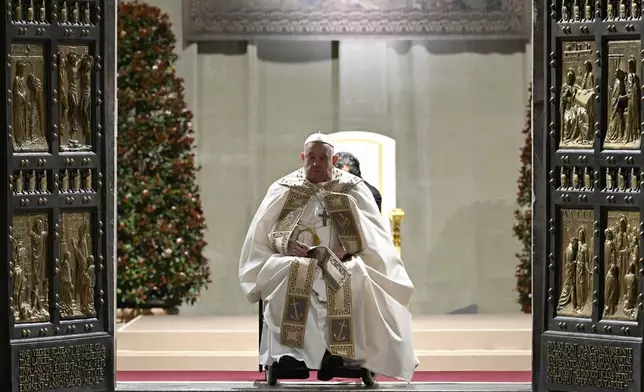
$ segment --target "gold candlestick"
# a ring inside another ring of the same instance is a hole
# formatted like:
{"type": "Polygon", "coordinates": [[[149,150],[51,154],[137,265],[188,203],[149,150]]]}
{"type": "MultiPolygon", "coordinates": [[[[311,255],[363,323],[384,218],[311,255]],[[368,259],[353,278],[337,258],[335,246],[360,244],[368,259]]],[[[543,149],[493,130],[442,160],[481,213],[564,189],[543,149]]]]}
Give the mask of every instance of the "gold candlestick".
{"type": "Polygon", "coordinates": [[[400,256],[401,254],[401,245],[402,241],[401,230],[401,222],[405,214],[403,210],[399,208],[395,208],[390,214],[391,225],[393,237],[393,242],[400,256]]]}

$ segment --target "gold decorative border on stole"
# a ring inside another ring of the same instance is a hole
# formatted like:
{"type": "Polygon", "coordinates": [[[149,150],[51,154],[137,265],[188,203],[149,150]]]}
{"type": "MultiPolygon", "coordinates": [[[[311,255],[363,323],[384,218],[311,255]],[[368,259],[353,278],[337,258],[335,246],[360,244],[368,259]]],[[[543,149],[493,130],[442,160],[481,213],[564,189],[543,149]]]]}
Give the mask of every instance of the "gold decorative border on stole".
{"type": "MultiPolygon", "coordinates": [[[[328,322],[329,320],[329,332],[330,352],[335,355],[355,360],[355,347],[353,330],[351,280],[346,280],[337,291],[325,278],[326,283],[328,322]]],[[[341,245],[348,254],[356,254],[363,250],[363,242],[360,227],[357,220],[352,211],[349,196],[343,193],[330,193],[325,196],[325,202],[338,236],[341,245]]],[[[350,272],[342,262],[338,260],[340,265],[335,267],[350,274],[350,272]]],[[[335,258],[329,258],[330,262],[336,261],[335,258]]],[[[330,268],[323,268],[324,271],[330,268]]]]}
{"type": "Polygon", "coordinates": [[[336,355],[350,359],[355,359],[355,348],[353,332],[353,321],[351,312],[352,306],[351,281],[347,280],[342,286],[340,290],[334,292],[332,288],[328,285],[326,286],[329,340],[329,347],[331,354],[336,355]]]}
{"type": "Polygon", "coordinates": [[[328,193],[325,197],[325,202],[338,236],[340,243],[347,254],[356,254],[360,252],[364,249],[361,230],[357,220],[352,212],[349,196],[343,193],[328,193]]]}
{"type": "Polygon", "coordinates": [[[316,259],[302,258],[297,258],[291,262],[286,299],[283,314],[280,330],[280,340],[281,344],[288,347],[302,349],[304,346],[304,339],[308,314],[310,306],[310,299],[317,263],[316,259]]]}
{"type": "Polygon", "coordinates": [[[299,192],[292,189],[288,193],[286,202],[281,211],[277,221],[270,234],[270,239],[276,251],[284,255],[288,255],[288,242],[302,215],[305,207],[311,195],[304,192],[299,192]]]}
{"type": "MultiPolygon", "coordinates": [[[[293,348],[303,348],[313,282],[317,264],[317,260],[308,258],[294,258],[290,266],[287,290],[280,330],[280,341],[282,345],[293,348]]],[[[284,255],[288,255],[288,242],[300,219],[311,194],[300,190],[290,189],[284,206],[273,229],[270,234],[271,241],[276,251],[284,255]]]]}

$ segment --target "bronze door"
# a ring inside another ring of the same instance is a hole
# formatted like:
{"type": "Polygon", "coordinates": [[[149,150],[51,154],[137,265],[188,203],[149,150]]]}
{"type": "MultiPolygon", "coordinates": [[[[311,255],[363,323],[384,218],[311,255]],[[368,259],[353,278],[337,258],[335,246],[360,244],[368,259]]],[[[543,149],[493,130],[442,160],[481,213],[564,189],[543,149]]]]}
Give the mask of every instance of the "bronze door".
{"type": "Polygon", "coordinates": [[[2,352],[12,355],[0,355],[0,390],[18,392],[45,391],[113,391],[115,383],[114,364],[114,186],[115,0],[4,0],[5,39],[3,43],[6,99],[4,120],[6,132],[1,145],[6,154],[3,172],[6,189],[3,198],[0,232],[5,244],[3,274],[7,289],[0,295],[2,352]]]}
{"type": "Polygon", "coordinates": [[[644,233],[643,199],[642,120],[642,37],[641,2],[633,0],[549,0],[536,3],[534,53],[534,189],[535,193],[533,233],[534,237],[534,385],[537,390],[575,391],[586,390],[641,390],[642,319],[644,271],[641,244],[644,233]]]}

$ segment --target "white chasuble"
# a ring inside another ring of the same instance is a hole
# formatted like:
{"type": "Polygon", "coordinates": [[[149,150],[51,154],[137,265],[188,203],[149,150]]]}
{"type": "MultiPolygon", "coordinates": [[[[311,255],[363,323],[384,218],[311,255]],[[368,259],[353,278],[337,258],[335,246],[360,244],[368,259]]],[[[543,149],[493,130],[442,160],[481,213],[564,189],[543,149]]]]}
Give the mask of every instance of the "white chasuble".
{"type": "Polygon", "coordinates": [[[359,178],[334,168],[332,181],[321,184],[307,182],[301,169],[277,181],[270,187],[251,224],[242,249],[239,269],[241,286],[249,301],[253,303],[263,300],[265,323],[260,350],[260,364],[269,365],[285,354],[303,362],[311,369],[319,369],[325,350],[342,357],[347,364],[363,367],[378,374],[409,381],[418,362],[413,349],[411,315],[407,309],[413,290],[413,285],[393,244],[388,224],[382,217],[368,188],[359,178]],[[313,248],[306,257],[288,256],[288,239],[295,239],[313,248]],[[339,245],[351,256],[348,260],[340,261],[331,251],[339,245]]]}

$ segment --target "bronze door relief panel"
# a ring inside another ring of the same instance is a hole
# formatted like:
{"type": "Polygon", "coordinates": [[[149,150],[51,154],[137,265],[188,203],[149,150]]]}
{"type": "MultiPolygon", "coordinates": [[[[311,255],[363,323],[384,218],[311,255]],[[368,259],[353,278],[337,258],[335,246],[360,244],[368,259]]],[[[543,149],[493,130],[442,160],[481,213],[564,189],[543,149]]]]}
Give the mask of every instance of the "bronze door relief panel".
{"type": "Polygon", "coordinates": [[[543,75],[545,88],[535,87],[534,105],[543,105],[543,111],[535,121],[534,176],[535,181],[534,250],[535,341],[541,342],[535,350],[538,366],[534,369],[536,389],[541,391],[641,390],[642,339],[644,335],[641,311],[644,307],[644,254],[640,246],[644,233],[644,217],[640,212],[644,206],[642,167],[642,142],[644,124],[642,120],[642,62],[644,58],[642,43],[643,24],[640,3],[633,0],[548,0],[537,5],[544,12],[535,29],[545,30],[543,45],[546,56],[535,75],[535,81],[543,75]]]}
{"type": "Polygon", "coordinates": [[[605,87],[608,95],[605,101],[605,108],[607,115],[607,123],[604,144],[605,149],[640,150],[640,131],[641,91],[640,81],[641,67],[640,56],[641,45],[640,40],[616,40],[608,42],[607,74],[608,82],[605,87]]]}
{"type": "Polygon", "coordinates": [[[114,182],[115,10],[115,0],[4,0],[6,37],[3,41],[6,101],[3,120],[7,131],[3,146],[6,152],[4,179],[7,185],[0,214],[0,233],[5,240],[6,270],[0,270],[8,288],[0,296],[1,310],[0,343],[6,355],[0,358],[0,390],[16,392],[45,391],[113,391],[115,386],[114,359],[114,273],[113,266],[114,222],[114,182]]]}
{"type": "Polygon", "coordinates": [[[557,299],[557,315],[588,318],[592,317],[592,301],[591,297],[592,287],[592,265],[594,257],[594,238],[593,234],[594,218],[594,211],[590,209],[563,209],[561,213],[563,228],[561,238],[562,242],[560,247],[563,251],[558,273],[560,278],[559,285],[559,291],[557,299]]]}

